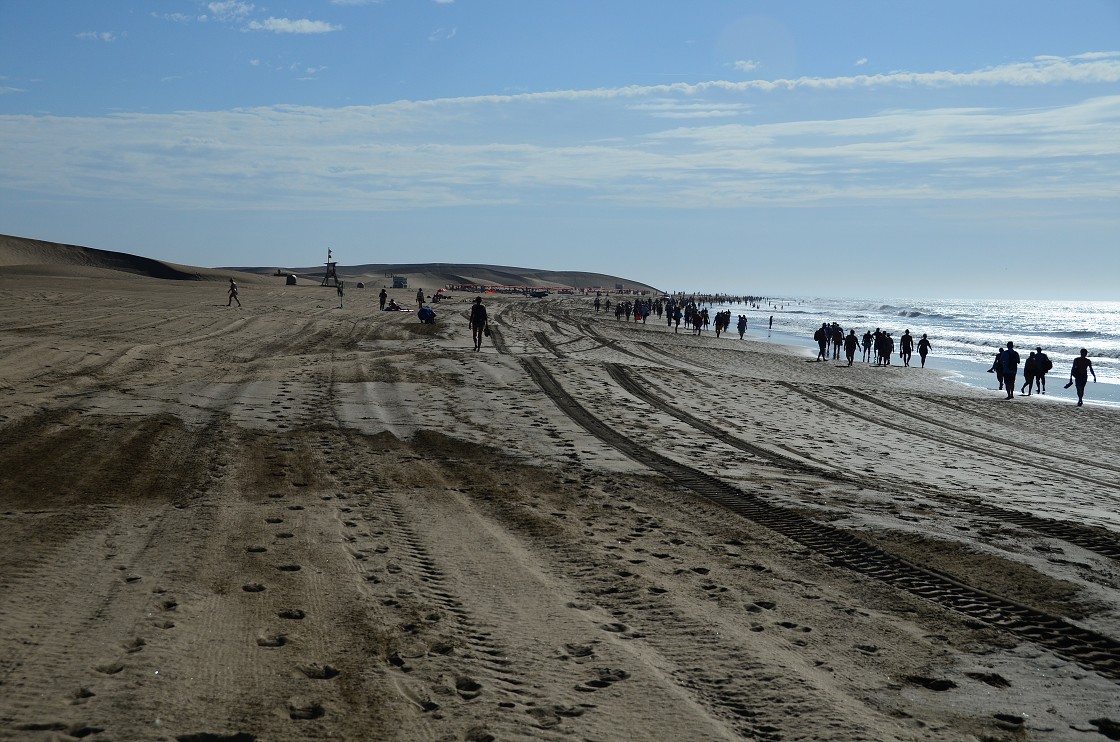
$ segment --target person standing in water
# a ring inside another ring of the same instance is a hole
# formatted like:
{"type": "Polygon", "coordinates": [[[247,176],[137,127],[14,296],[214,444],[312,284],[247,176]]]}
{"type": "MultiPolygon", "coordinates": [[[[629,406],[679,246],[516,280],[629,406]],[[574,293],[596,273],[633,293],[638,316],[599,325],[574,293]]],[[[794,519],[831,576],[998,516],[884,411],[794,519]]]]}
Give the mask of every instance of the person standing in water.
{"type": "Polygon", "coordinates": [[[927,334],[923,334],[917,345],[918,351],[920,356],[921,368],[925,368],[926,358],[930,350],[932,350],[932,345],[928,339],[927,334]]]}
{"type": "Polygon", "coordinates": [[[1067,388],[1072,385],[1076,384],[1076,390],[1078,398],[1077,406],[1082,406],[1085,387],[1087,383],[1089,374],[1092,373],[1094,384],[1097,381],[1091,361],[1088,357],[1088,350],[1083,347],[1080,351],[1080,356],[1074,359],[1070,374],[1070,382],[1065,385],[1067,388]]]}

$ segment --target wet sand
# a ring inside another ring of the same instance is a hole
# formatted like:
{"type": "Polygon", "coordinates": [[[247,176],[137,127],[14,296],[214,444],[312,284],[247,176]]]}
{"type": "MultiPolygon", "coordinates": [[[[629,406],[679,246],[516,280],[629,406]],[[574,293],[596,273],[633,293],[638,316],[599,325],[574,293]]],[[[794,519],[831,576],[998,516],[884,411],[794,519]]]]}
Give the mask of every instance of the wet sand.
{"type": "MultiPolygon", "coordinates": [[[[376,288],[348,289],[343,310],[333,290],[262,279],[241,286],[242,309],[227,308],[223,283],[159,280],[94,269],[0,271],[0,738],[15,740],[459,740],[560,739],[1095,740],[1120,723],[1120,454],[1120,418],[1113,409],[1006,403],[928,372],[815,363],[781,346],[617,322],[580,297],[486,298],[496,333],[474,353],[465,314],[472,295],[454,293],[428,327],[411,313],[376,313],[376,288]]],[[[415,288],[388,292],[403,306],[413,305],[415,288]]]]}

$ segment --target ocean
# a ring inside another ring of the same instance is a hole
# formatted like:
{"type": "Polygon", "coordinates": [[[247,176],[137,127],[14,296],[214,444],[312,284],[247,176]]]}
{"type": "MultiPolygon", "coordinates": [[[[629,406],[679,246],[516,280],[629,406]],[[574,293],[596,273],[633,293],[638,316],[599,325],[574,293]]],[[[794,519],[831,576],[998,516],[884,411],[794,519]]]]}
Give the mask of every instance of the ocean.
{"type": "MultiPolygon", "coordinates": [[[[867,329],[883,328],[897,340],[907,328],[916,339],[927,333],[933,348],[927,360],[927,368],[951,372],[955,381],[997,392],[994,374],[985,373],[992,364],[997,349],[1012,340],[1023,362],[1036,347],[1041,347],[1055,365],[1047,377],[1047,397],[1077,399],[1073,389],[1063,389],[1073,359],[1082,348],[1087,348],[1099,383],[1088,382],[1086,403],[1120,405],[1120,302],[1017,300],[993,301],[792,298],[769,300],[758,309],[748,309],[744,304],[714,305],[713,310],[731,309],[733,335],[737,315],[748,316],[748,337],[807,348],[816,353],[812,335],[822,322],[838,322],[846,333],[853,328],[860,337],[867,329]],[[774,316],[773,330],[767,330],[770,314],[774,316]]],[[[921,365],[916,352],[911,365],[921,365]]],[[[1019,384],[1023,381],[1020,365],[1019,384]]]]}

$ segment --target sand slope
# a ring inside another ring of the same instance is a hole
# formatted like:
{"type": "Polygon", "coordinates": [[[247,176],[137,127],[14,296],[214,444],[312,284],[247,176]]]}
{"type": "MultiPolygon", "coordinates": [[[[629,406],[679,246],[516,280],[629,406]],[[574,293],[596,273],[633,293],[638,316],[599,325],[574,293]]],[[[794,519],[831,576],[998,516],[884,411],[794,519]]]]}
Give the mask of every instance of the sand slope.
{"type": "MultiPolygon", "coordinates": [[[[229,740],[749,739],[940,740],[1097,739],[1120,714],[1111,644],[1081,655],[1025,633],[996,609],[967,612],[983,595],[890,580],[842,549],[872,543],[916,566],[1108,637],[1120,637],[1117,486],[1118,418],[1112,410],[997,399],[942,382],[934,372],[814,363],[763,340],[697,337],[595,315],[587,299],[488,298],[495,333],[482,352],[471,351],[464,294],[439,307],[436,326],[421,326],[411,314],[376,312],[374,292],[349,294],[344,309],[329,288],[247,285],[241,310],[226,307],[221,284],[149,278],[58,280],[0,274],[0,681],[0,739],[229,740]]],[[[389,293],[408,305],[414,289],[389,293]]]]}
{"type": "MultiPolygon", "coordinates": [[[[175,264],[131,254],[4,235],[0,235],[0,272],[9,276],[30,275],[85,278],[125,278],[132,275],[169,280],[226,280],[235,276],[241,283],[282,283],[287,275],[295,273],[302,285],[319,285],[325,267],[283,268],[259,267],[202,268],[175,264]]],[[[392,275],[406,276],[414,293],[419,287],[431,292],[450,284],[471,284],[544,287],[596,287],[613,289],[618,284],[627,289],[657,293],[656,289],[643,283],[606,274],[577,271],[556,271],[503,266],[437,263],[381,264],[341,265],[336,268],[339,278],[352,284],[362,281],[371,287],[392,286],[392,275]]]]}
{"type": "MultiPolygon", "coordinates": [[[[620,285],[627,290],[645,291],[655,295],[661,293],[655,288],[643,283],[607,274],[577,271],[557,271],[504,266],[438,263],[417,263],[413,264],[377,264],[339,265],[336,270],[342,280],[363,281],[372,287],[391,286],[393,275],[406,277],[414,291],[418,287],[434,290],[447,285],[461,285],[468,284],[536,287],[599,288],[613,290],[620,285]]],[[[284,273],[293,273],[308,281],[320,281],[324,268],[320,267],[284,269],[284,273]]],[[[231,268],[230,270],[268,274],[274,273],[275,269],[253,268],[231,268]]]]}

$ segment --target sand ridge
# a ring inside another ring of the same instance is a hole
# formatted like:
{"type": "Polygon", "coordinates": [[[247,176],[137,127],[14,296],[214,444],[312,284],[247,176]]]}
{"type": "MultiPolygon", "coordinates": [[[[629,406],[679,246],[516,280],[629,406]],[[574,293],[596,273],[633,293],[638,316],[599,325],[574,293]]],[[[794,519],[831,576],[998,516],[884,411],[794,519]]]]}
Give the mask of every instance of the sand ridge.
{"type": "MultiPolygon", "coordinates": [[[[414,315],[376,312],[376,291],[350,291],[341,310],[334,290],[264,281],[244,287],[243,309],[227,308],[221,283],[2,274],[0,278],[0,385],[7,399],[0,420],[0,739],[745,739],[792,740],[1103,739],[1120,715],[1108,646],[1085,658],[874,575],[690,489],[689,470],[802,521],[839,531],[950,580],[1107,638],[1120,636],[1116,463],[1117,416],[1109,409],[1009,403],[919,370],[815,363],[763,339],[697,337],[596,315],[587,298],[487,298],[496,332],[480,354],[470,350],[466,294],[439,306],[436,326],[420,325],[414,315]],[[682,468],[654,470],[642,449],[682,468]]],[[[411,290],[389,291],[402,305],[412,304],[411,290]]]]}

